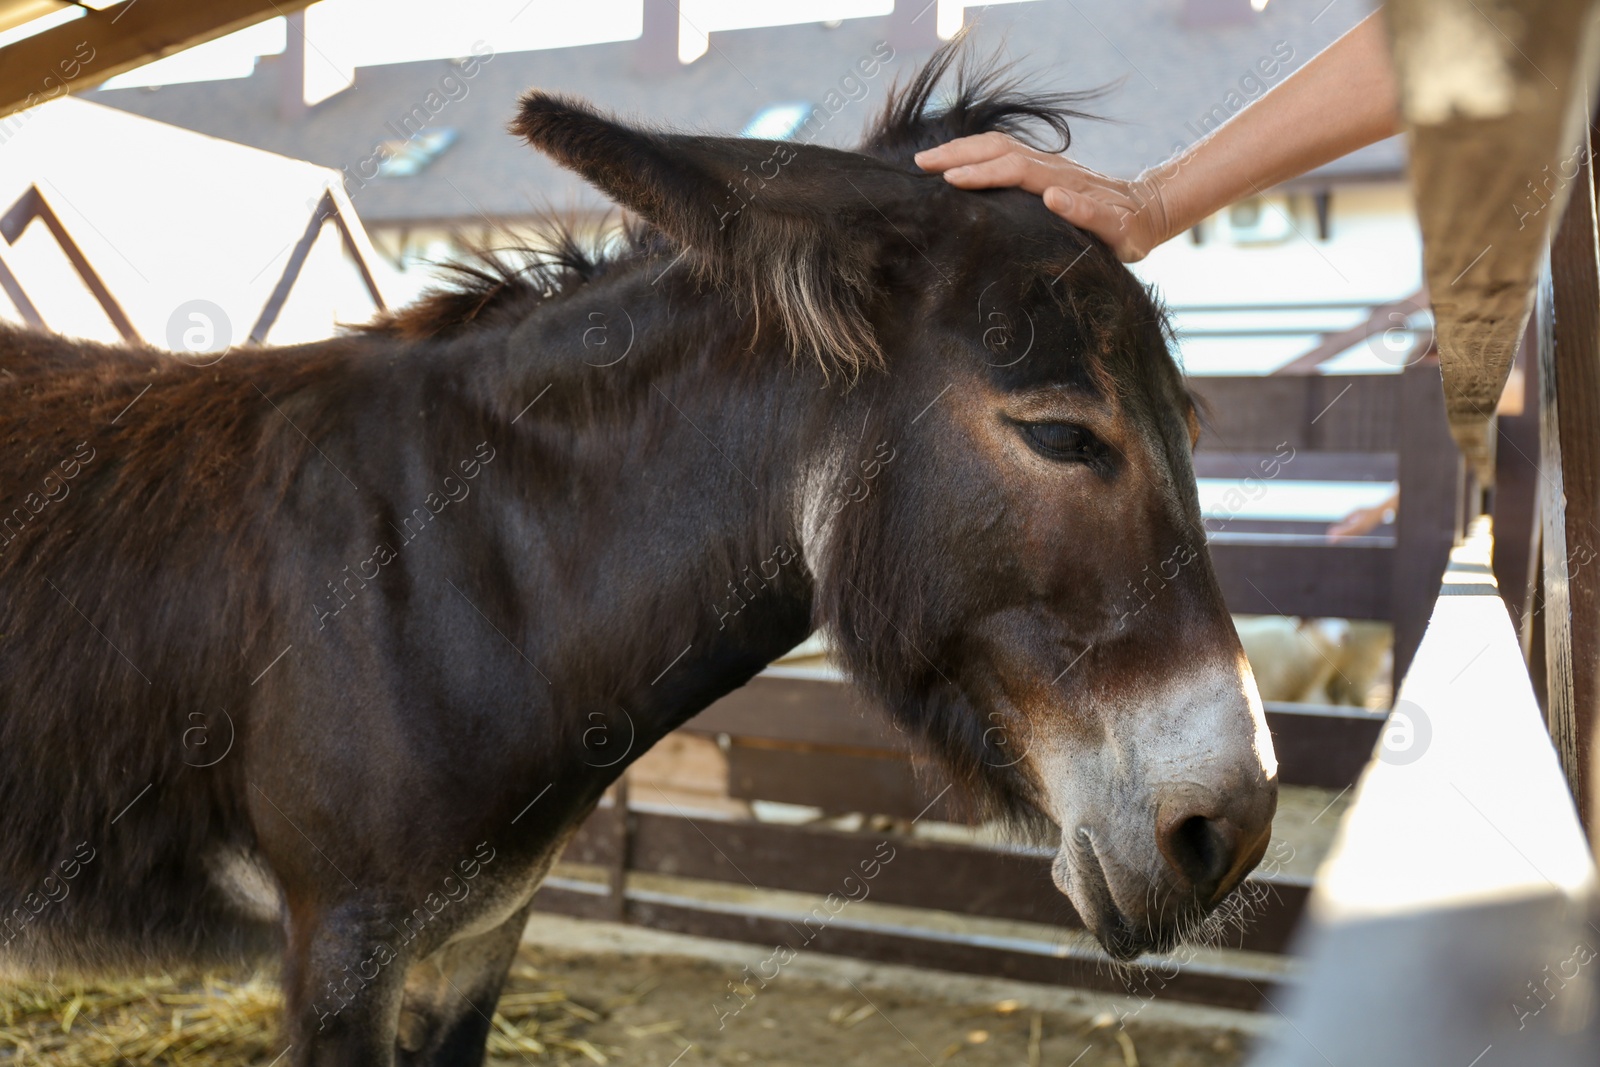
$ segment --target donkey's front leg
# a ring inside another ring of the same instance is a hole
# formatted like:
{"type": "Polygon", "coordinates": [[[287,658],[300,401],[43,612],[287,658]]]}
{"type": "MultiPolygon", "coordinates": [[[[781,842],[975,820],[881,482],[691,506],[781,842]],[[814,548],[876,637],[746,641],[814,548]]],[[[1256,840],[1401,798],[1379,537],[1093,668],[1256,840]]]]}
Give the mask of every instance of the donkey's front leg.
{"type": "Polygon", "coordinates": [[[475,937],[454,941],[415,965],[407,979],[398,1028],[399,1064],[403,1067],[478,1067],[484,1060],[485,1046],[505,976],[515,957],[530,910],[525,906],[496,928],[475,937]]]}
{"type": "Polygon", "coordinates": [[[290,905],[289,934],[284,966],[285,1027],[295,1063],[301,1067],[391,1067],[394,1063],[395,1036],[407,971],[412,961],[405,945],[382,915],[393,912],[377,901],[350,899],[328,906],[309,902],[290,905]]]}

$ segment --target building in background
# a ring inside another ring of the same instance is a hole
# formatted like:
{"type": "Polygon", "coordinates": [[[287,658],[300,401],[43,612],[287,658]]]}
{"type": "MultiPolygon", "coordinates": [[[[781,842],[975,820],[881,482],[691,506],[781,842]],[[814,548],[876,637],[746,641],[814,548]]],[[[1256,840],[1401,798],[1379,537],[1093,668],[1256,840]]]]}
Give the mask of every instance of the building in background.
{"type": "MultiPolygon", "coordinates": [[[[683,20],[674,0],[645,0],[639,39],[528,51],[499,51],[490,29],[458,58],[360,67],[347,88],[307,105],[307,64],[319,64],[314,19],[291,18],[282,54],[262,56],[247,77],[146,88],[105,88],[89,98],[153,119],[336,169],[377,247],[415,291],[466,242],[505,244],[553,209],[594,227],[602,224],[607,205],[594,191],[504,132],[520,93],[532,85],[580,95],[621,116],[685,128],[850,146],[881,107],[892,82],[907,77],[940,43],[936,31],[960,5],[899,0],[890,14],[839,21],[712,32],[707,41],[684,41],[683,20]],[[704,50],[688,64],[679,55],[704,50]]],[[[1407,303],[1421,288],[1419,243],[1399,139],[1372,146],[1218,214],[1136,267],[1176,311],[1183,356],[1190,373],[1264,373],[1307,360],[1340,371],[1393,371],[1404,361],[1426,316],[1407,303]]],[[[965,9],[974,55],[1003,54],[1044,89],[1107,88],[1089,107],[1108,120],[1075,124],[1073,155],[1096,170],[1131,176],[1199,138],[1286,77],[1367,13],[1364,1],[1276,0],[1257,12],[1250,0],[1032,0],[965,9]]]]}

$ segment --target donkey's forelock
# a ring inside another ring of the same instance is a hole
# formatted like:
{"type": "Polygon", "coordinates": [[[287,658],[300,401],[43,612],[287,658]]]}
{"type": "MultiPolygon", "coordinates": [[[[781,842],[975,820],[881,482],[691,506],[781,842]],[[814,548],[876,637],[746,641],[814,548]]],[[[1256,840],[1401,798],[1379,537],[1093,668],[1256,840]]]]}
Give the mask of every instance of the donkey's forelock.
{"type": "Polygon", "coordinates": [[[940,48],[903,88],[896,84],[877,120],[867,129],[860,151],[891,162],[909,163],[916,152],[953,139],[991,132],[1003,132],[1047,152],[1064,152],[1072,144],[1069,120],[1097,118],[1079,106],[1102,95],[1104,87],[1078,92],[1047,91],[1030,86],[999,53],[974,61],[964,31],[940,48]]]}
{"type": "Polygon", "coordinates": [[[367,330],[417,340],[516,324],[543,302],[626,266],[683,259],[701,285],[721,292],[756,320],[779,325],[792,352],[850,380],[886,359],[871,321],[874,304],[884,293],[880,261],[889,253],[917,257],[914,249],[894,247],[912,238],[897,231],[878,241],[867,236],[893,228],[877,208],[887,175],[902,183],[922,176],[910,159],[917,150],[953,137],[1000,130],[1044,147],[1065,148],[1070,141],[1068,120],[1086,116],[1076,106],[1093,95],[1029,90],[997,59],[971,63],[963,35],[945,45],[902,87],[896,86],[855,154],[799,143],[702,136],[633,126],[611,120],[583,102],[536,90],[526,95],[510,129],[559,162],[578,172],[632,213],[620,239],[585,246],[571,221],[546,213],[534,225],[551,236],[536,247],[483,249],[448,267],[453,277],[408,307],[380,318],[367,330]],[[749,192],[749,178],[778,176],[769,191],[749,192]]]}

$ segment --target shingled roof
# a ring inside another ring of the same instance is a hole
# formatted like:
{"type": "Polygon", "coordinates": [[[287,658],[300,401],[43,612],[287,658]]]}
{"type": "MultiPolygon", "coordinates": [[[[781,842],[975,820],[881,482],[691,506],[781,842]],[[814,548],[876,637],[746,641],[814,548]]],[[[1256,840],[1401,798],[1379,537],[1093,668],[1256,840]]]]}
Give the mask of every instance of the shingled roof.
{"type": "MultiPolygon", "coordinates": [[[[368,226],[520,217],[547,207],[583,212],[604,206],[599,196],[504,132],[519,94],[533,85],[581,95],[625,116],[692,129],[736,134],[764,107],[782,103],[835,104],[838,112],[815,129],[817,142],[848,146],[879,107],[894,76],[905,77],[932,49],[900,47],[872,78],[862,79],[856,66],[892,35],[889,16],[846,20],[832,27],[810,24],[715,32],[708,53],[691,64],[651,74],[641,69],[638,40],[494,55],[470,76],[452,59],[360,68],[354,87],[296,115],[280,111],[280,57],[264,58],[252,78],[93,92],[87,98],[175,125],[343,170],[352,199],[368,226]],[[428,129],[452,128],[457,139],[418,174],[362,179],[378,143],[407,136],[401,122],[435,92],[428,129]]],[[[1132,174],[1198,138],[1209,115],[1213,124],[1317,53],[1371,9],[1366,0],[1276,0],[1260,15],[1218,26],[1188,26],[1180,0],[1035,0],[967,11],[976,53],[1004,49],[1046,86],[1065,89],[1112,86],[1095,108],[1110,121],[1077,125],[1074,157],[1109,173],[1132,174]]],[[[1400,176],[1405,152],[1398,138],[1355,153],[1308,177],[1315,185],[1400,176]]]]}

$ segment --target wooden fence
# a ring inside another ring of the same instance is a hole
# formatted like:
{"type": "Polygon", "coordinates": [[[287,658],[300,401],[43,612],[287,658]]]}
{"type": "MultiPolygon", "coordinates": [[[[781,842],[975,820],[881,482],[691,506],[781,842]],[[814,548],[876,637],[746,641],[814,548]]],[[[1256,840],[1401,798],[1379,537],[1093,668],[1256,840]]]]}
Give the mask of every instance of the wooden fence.
{"type": "Polygon", "coordinates": [[[1416,661],[1395,704],[1396,734],[1365,773],[1308,902],[1309,922],[1297,949],[1309,959],[1308,971],[1288,997],[1268,1003],[1289,1021],[1260,1056],[1261,1067],[1351,1067],[1392,1064],[1593,1064],[1600,1025],[1592,998],[1600,937],[1587,915],[1594,891],[1594,868],[1572,800],[1532,690],[1515,631],[1492,576],[1490,530],[1485,518],[1451,564],[1416,661]]]}
{"type": "Polygon", "coordinates": [[[1328,375],[1308,373],[1262,377],[1197,377],[1190,382],[1212,414],[1196,455],[1196,475],[1245,482],[1287,448],[1293,459],[1274,465],[1280,478],[1297,480],[1396,482],[1401,496],[1397,524],[1378,529],[1374,535],[1336,544],[1327,541],[1324,523],[1211,521],[1211,556],[1229,608],[1235,613],[1333,617],[1389,621],[1394,625],[1396,683],[1402,677],[1421,638],[1439,575],[1462,527],[1465,471],[1445,420],[1437,361],[1422,357],[1397,374],[1328,375]]]}
{"type": "MultiPolygon", "coordinates": [[[[1600,570],[1593,557],[1600,504],[1600,272],[1591,104],[1600,81],[1600,4],[1590,0],[1528,0],[1513,7],[1459,0],[1390,0],[1385,7],[1412,144],[1412,169],[1452,434],[1494,496],[1496,519],[1528,523],[1527,486],[1538,492],[1533,595],[1512,598],[1534,609],[1513,614],[1494,582],[1497,560],[1487,520],[1456,555],[1393,716],[1407,743],[1388,745],[1365,773],[1311,897],[1297,951],[1305,957],[1306,975],[1290,997],[1270,1004],[1285,1022],[1255,1060],[1257,1067],[1528,1064],[1575,1067],[1600,1060],[1600,925],[1594,864],[1579,808],[1596,836],[1594,734],[1600,675],[1600,570]],[[1529,457],[1526,425],[1508,434],[1493,419],[1524,330],[1538,280],[1538,360],[1523,362],[1538,380],[1540,457],[1529,457]],[[1463,59],[1485,53],[1502,89],[1495,107],[1458,106],[1488,75],[1463,59]],[[1521,475],[1504,498],[1495,478],[1509,469],[1521,475]],[[1528,190],[1543,188],[1536,212],[1519,207],[1528,190]],[[1509,466],[1497,446],[1520,453],[1509,466]]],[[[1507,530],[1508,540],[1528,547],[1529,530],[1507,530]]]]}

